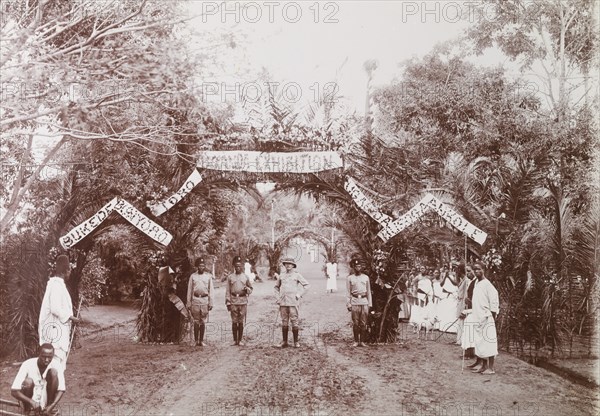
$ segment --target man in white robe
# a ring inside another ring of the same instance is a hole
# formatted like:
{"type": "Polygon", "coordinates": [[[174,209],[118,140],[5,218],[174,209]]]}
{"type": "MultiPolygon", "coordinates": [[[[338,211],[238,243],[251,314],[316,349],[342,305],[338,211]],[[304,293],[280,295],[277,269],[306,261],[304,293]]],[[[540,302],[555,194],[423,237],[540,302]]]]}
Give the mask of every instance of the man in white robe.
{"type": "Polygon", "coordinates": [[[418,279],[416,283],[416,303],[412,306],[409,324],[413,325],[415,332],[421,323],[428,318],[431,309],[433,296],[433,287],[430,278],[426,273],[426,269],[421,266],[421,273],[414,279],[418,279]]]}
{"type": "Polygon", "coordinates": [[[79,319],[73,316],[73,310],[71,298],[66,286],[64,279],[68,278],[70,271],[70,264],[67,256],[62,255],[57,258],[55,276],[48,280],[46,289],[40,310],[38,330],[39,336],[39,344],[50,343],[54,348],[54,359],[60,363],[63,369],[66,369],[66,360],[70,344],[71,326],[71,322],[79,322],[79,319]]]}
{"type": "Polygon", "coordinates": [[[459,285],[457,292],[457,299],[458,303],[457,310],[459,317],[457,329],[457,344],[460,345],[465,350],[464,355],[465,358],[474,358],[474,345],[471,345],[473,337],[472,335],[471,326],[468,319],[472,308],[472,289],[469,290],[475,279],[474,273],[470,265],[459,265],[459,272],[462,272],[462,268],[464,267],[464,276],[459,285]]]}
{"type": "Polygon", "coordinates": [[[497,291],[489,280],[485,278],[483,264],[477,262],[473,268],[477,278],[473,293],[472,306],[473,304],[472,313],[476,324],[474,327],[474,334],[475,354],[480,365],[476,365],[472,371],[484,374],[484,375],[495,374],[494,363],[494,358],[498,354],[497,343],[497,335],[495,323],[496,316],[499,311],[499,297],[497,291]]]}
{"type": "Polygon", "coordinates": [[[252,272],[252,266],[248,259],[246,259],[244,265],[244,272],[251,282],[254,282],[256,277],[256,274],[252,272]]]}
{"type": "Polygon", "coordinates": [[[436,269],[433,272],[431,280],[432,288],[432,300],[431,311],[430,313],[435,319],[439,324],[440,318],[440,312],[439,305],[440,307],[440,302],[443,298],[443,295],[441,283],[442,283],[440,271],[436,269]]]}
{"type": "Polygon", "coordinates": [[[331,293],[334,291],[337,291],[337,263],[327,262],[326,265],[326,273],[327,277],[326,292],[331,293]]]}
{"type": "Polygon", "coordinates": [[[457,333],[457,323],[458,319],[457,308],[457,297],[456,293],[458,288],[453,282],[449,275],[448,274],[441,284],[442,292],[442,299],[438,305],[438,315],[440,322],[440,330],[446,332],[453,333],[457,333]]]}

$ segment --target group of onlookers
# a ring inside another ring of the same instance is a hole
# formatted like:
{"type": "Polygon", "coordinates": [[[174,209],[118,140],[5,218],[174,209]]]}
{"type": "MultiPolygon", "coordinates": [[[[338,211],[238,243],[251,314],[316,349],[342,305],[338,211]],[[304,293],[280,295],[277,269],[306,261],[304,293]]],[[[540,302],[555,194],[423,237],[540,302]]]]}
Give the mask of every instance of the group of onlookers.
{"type": "Polygon", "coordinates": [[[401,307],[400,318],[408,319],[409,324],[413,326],[416,331],[436,329],[440,331],[457,334],[457,344],[462,346],[464,358],[476,358],[475,362],[468,366],[474,372],[486,374],[494,374],[494,358],[497,354],[497,336],[495,322],[499,309],[499,299],[497,291],[485,275],[485,266],[480,261],[472,264],[458,264],[452,269],[445,266],[439,269],[428,269],[422,266],[408,274],[406,281],[406,289],[401,296],[401,307]]]}
{"type": "Polygon", "coordinates": [[[456,272],[444,267],[437,269],[431,269],[421,266],[418,271],[414,270],[408,275],[400,318],[408,319],[410,324],[415,328],[438,329],[447,332],[457,332],[456,324],[458,299],[456,295],[459,283],[456,272]]]}

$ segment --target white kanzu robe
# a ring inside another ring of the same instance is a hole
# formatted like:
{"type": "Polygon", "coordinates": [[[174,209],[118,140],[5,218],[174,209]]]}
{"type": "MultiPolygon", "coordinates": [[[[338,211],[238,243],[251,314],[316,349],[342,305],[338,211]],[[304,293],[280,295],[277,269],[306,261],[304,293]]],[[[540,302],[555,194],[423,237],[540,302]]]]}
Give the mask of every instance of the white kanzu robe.
{"type": "Polygon", "coordinates": [[[440,330],[446,332],[455,333],[457,332],[458,322],[457,306],[458,302],[456,293],[458,289],[448,278],[446,278],[442,287],[442,300],[439,302],[437,310],[440,323],[440,330]]]}
{"type": "MultiPolygon", "coordinates": [[[[456,312],[458,317],[467,307],[468,289],[472,281],[466,275],[459,284],[456,294],[457,294],[457,310],[456,312]]],[[[457,344],[461,345],[463,349],[469,347],[464,347],[464,331],[463,331],[466,319],[464,319],[459,319],[457,322],[457,344]]]]}
{"type": "Polygon", "coordinates": [[[254,282],[256,277],[256,274],[252,272],[252,267],[250,263],[248,262],[246,262],[244,266],[244,272],[248,277],[251,282],[254,282]]]}
{"type": "Polygon", "coordinates": [[[336,291],[337,289],[337,263],[333,263],[327,262],[326,265],[327,282],[326,289],[327,291],[331,290],[336,291]]]}
{"type": "Polygon", "coordinates": [[[432,302],[433,296],[433,287],[430,279],[423,275],[417,283],[417,289],[421,291],[417,293],[416,304],[412,305],[409,323],[415,326],[417,326],[425,320],[433,319],[434,315],[432,312],[434,306],[432,302]]]}
{"type": "Polygon", "coordinates": [[[63,279],[59,277],[51,277],[48,282],[42,303],[40,312],[38,329],[39,337],[39,344],[48,343],[52,344],[55,349],[55,358],[59,360],[65,369],[66,367],[66,358],[69,347],[70,339],[71,323],[69,319],[72,315],[73,311],[71,298],[63,279]]]}
{"type": "Polygon", "coordinates": [[[476,323],[474,330],[474,338],[475,354],[481,358],[486,358],[498,355],[497,344],[497,335],[495,323],[492,312],[499,313],[499,297],[497,291],[489,280],[484,279],[475,283],[473,294],[473,319],[476,323]]]}

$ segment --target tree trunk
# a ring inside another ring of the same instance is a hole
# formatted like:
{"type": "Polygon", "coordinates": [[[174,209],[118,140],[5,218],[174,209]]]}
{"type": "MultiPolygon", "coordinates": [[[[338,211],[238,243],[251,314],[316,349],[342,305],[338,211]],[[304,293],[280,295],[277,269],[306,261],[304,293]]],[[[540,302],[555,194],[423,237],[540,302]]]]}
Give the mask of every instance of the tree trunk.
{"type": "Polygon", "coordinates": [[[66,139],[64,136],[51,150],[29,178],[23,187],[17,190],[17,194],[11,200],[11,202],[8,206],[5,214],[0,221],[0,233],[3,233],[5,229],[12,221],[16,215],[20,204],[23,198],[41,171],[55,155],[62,146],[62,145],[66,143],[66,139]]]}

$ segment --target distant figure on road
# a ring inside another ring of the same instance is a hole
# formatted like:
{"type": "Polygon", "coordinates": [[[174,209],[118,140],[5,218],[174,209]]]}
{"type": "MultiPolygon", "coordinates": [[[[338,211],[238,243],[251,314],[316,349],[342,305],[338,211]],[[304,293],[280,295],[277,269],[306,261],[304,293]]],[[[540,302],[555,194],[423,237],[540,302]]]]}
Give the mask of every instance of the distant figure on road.
{"type": "Polygon", "coordinates": [[[291,321],[294,344],[296,348],[300,347],[299,340],[299,314],[298,310],[301,298],[308,290],[309,284],[300,273],[294,270],[297,266],[295,262],[292,258],[284,258],[282,263],[286,270],[285,272],[278,276],[275,287],[275,291],[282,321],[282,334],[283,340],[279,347],[286,348],[288,345],[289,321],[291,321]]]}
{"type": "Polygon", "coordinates": [[[327,262],[326,265],[326,270],[327,280],[326,291],[330,293],[334,292],[332,291],[337,291],[337,263],[327,262]]]}
{"type": "Polygon", "coordinates": [[[242,341],[244,325],[247,313],[248,296],[251,294],[253,289],[251,281],[244,271],[241,257],[237,256],[233,260],[234,272],[227,277],[226,288],[226,306],[231,315],[232,323],[232,330],[234,341],[233,345],[238,346],[242,345],[242,341]]]}
{"type": "Polygon", "coordinates": [[[39,341],[40,345],[47,343],[51,344],[54,348],[54,356],[66,370],[66,358],[69,350],[71,327],[71,322],[79,323],[79,318],[73,317],[73,308],[71,298],[64,281],[70,276],[70,265],[69,258],[65,255],[59,255],[56,261],[56,267],[55,276],[50,278],[47,283],[46,289],[41,306],[38,325],[39,341]]]}
{"type": "Polygon", "coordinates": [[[255,281],[256,274],[252,271],[252,266],[249,260],[250,259],[246,259],[244,265],[244,270],[245,274],[249,277],[250,281],[253,282],[255,281]]]}
{"type": "Polygon", "coordinates": [[[209,315],[209,311],[213,309],[213,295],[214,291],[213,284],[213,275],[207,271],[204,258],[200,257],[195,260],[195,264],[197,271],[190,276],[188,285],[186,306],[191,313],[194,321],[194,338],[196,345],[205,346],[203,341],[205,332],[205,326],[209,315]]]}
{"type": "Polygon", "coordinates": [[[38,357],[29,359],[22,363],[11,387],[11,395],[20,402],[24,408],[25,414],[33,414],[54,415],[58,414],[58,410],[56,406],[61,399],[66,389],[65,384],[64,371],[62,365],[54,357],[55,348],[49,343],[45,343],[40,346],[38,357]]]}
{"type": "Polygon", "coordinates": [[[353,346],[365,346],[364,342],[367,338],[367,322],[369,310],[372,306],[372,298],[369,277],[362,273],[363,267],[361,260],[357,259],[352,259],[349,264],[354,273],[347,276],[347,309],[351,312],[353,327],[354,342],[353,346]]]}

